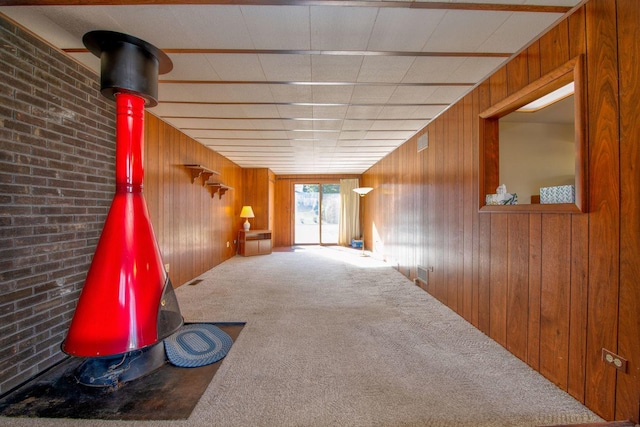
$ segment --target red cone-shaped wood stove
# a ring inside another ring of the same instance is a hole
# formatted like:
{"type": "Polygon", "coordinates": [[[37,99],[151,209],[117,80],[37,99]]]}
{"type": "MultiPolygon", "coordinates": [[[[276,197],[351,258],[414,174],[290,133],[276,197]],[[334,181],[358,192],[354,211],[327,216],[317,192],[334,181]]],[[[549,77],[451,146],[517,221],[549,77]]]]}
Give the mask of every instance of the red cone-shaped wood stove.
{"type": "Polygon", "coordinates": [[[157,75],[168,72],[173,68],[170,59],[158,49],[144,41],[128,35],[107,31],[94,31],[84,35],[83,42],[92,53],[101,58],[101,93],[116,102],[116,184],[115,195],[62,350],[73,356],[89,358],[80,368],[78,377],[81,383],[94,386],[110,386],[139,377],[162,365],[165,360],[162,340],[180,328],[183,321],[171,282],[164,268],[143,195],[143,137],[145,104],[154,107],[157,103],[157,75]]]}

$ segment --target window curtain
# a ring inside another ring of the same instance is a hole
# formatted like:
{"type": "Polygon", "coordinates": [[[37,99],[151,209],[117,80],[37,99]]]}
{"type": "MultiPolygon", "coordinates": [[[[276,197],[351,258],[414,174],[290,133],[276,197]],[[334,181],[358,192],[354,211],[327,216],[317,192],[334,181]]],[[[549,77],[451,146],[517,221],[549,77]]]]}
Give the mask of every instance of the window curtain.
{"type": "Polygon", "coordinates": [[[359,183],[358,179],[340,179],[340,203],[341,208],[339,225],[338,244],[344,246],[350,246],[352,238],[360,238],[359,206],[359,195],[352,190],[359,187],[359,183]]]}

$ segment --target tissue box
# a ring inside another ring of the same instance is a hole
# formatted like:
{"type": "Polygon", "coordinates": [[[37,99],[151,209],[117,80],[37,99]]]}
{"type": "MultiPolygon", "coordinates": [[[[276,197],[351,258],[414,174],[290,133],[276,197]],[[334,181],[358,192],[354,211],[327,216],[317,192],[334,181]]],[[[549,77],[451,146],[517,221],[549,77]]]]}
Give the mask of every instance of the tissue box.
{"type": "Polygon", "coordinates": [[[575,187],[572,185],[564,185],[562,186],[546,187],[540,188],[540,203],[542,204],[575,203],[575,187]]]}
{"type": "Polygon", "coordinates": [[[362,248],[363,241],[361,240],[352,239],[351,246],[354,248],[362,248]]]}

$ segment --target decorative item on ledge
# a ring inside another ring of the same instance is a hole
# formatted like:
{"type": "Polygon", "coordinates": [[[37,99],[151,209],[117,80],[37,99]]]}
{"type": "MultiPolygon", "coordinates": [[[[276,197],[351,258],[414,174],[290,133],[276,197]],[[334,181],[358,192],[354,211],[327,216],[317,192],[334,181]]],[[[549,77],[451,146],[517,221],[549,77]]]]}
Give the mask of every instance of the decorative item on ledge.
{"type": "Polygon", "coordinates": [[[486,205],[518,205],[518,198],[516,193],[508,193],[504,184],[501,184],[496,190],[496,194],[486,194],[486,205]]]}
{"type": "Polygon", "coordinates": [[[251,206],[243,206],[241,210],[240,217],[245,219],[243,226],[244,231],[248,231],[250,228],[249,218],[254,218],[255,216],[251,206]]]}
{"type": "Polygon", "coordinates": [[[194,184],[198,177],[202,177],[202,185],[207,184],[207,180],[213,175],[220,175],[220,173],[207,168],[201,165],[193,164],[188,164],[184,166],[191,170],[192,181],[194,184]]]}
{"type": "Polygon", "coordinates": [[[227,186],[221,183],[219,183],[207,182],[206,184],[209,188],[211,192],[212,199],[217,192],[219,195],[219,199],[221,199],[224,194],[229,190],[232,190],[232,187],[227,186]]]}

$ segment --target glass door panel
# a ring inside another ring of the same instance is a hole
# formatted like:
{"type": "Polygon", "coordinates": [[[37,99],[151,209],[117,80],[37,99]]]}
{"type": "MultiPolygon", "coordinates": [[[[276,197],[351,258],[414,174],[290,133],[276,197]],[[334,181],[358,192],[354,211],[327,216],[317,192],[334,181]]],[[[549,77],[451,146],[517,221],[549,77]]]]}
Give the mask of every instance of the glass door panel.
{"type": "Polygon", "coordinates": [[[340,184],[323,184],[321,187],[321,219],[320,223],[321,239],[321,244],[338,244],[338,230],[340,215],[340,184]]]}
{"type": "Polygon", "coordinates": [[[294,244],[338,244],[338,228],[340,213],[340,184],[294,184],[294,201],[295,205],[294,220],[294,244]]]}
{"type": "Polygon", "coordinates": [[[320,244],[320,227],[318,214],[319,210],[319,194],[320,186],[317,184],[294,184],[295,204],[295,211],[294,244],[320,244]]]}

